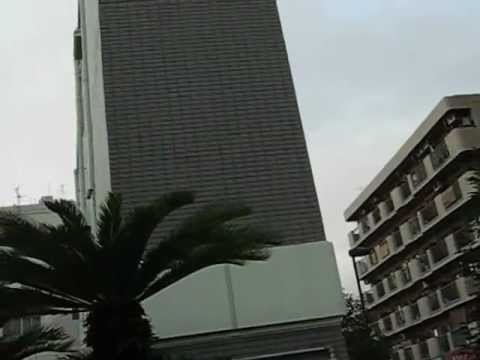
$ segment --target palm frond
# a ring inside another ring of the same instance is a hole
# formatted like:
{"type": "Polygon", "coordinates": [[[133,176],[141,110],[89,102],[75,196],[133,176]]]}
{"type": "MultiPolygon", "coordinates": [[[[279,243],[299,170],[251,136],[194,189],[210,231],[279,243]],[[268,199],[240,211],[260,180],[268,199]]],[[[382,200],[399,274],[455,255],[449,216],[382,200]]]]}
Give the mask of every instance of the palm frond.
{"type": "Polygon", "coordinates": [[[270,247],[278,244],[278,238],[271,230],[264,230],[244,224],[237,224],[227,223],[215,227],[206,234],[200,235],[203,242],[197,242],[196,245],[188,249],[183,249],[184,253],[179,257],[175,258],[163,269],[164,273],[158,278],[149,284],[147,290],[137,298],[143,300],[164,289],[174,283],[191,274],[204,268],[220,264],[244,265],[248,261],[262,261],[267,260],[270,256],[270,247]]]}
{"type": "Polygon", "coordinates": [[[59,314],[72,313],[83,309],[87,306],[83,304],[61,295],[51,293],[19,284],[5,284],[0,284],[0,319],[6,319],[30,315],[59,314]]]}
{"type": "Polygon", "coordinates": [[[149,205],[135,208],[127,217],[113,246],[112,251],[113,256],[120,288],[127,288],[129,283],[135,276],[149,240],[156,227],[169,215],[176,210],[182,207],[193,203],[195,195],[191,192],[173,192],[164,195],[149,205]]]}
{"type": "Polygon", "coordinates": [[[197,246],[209,243],[209,238],[213,230],[224,223],[242,220],[252,214],[252,210],[247,206],[240,203],[224,203],[222,204],[210,204],[198,210],[192,215],[188,217],[172,230],[168,236],[160,242],[151,247],[145,254],[136,285],[135,293],[137,295],[145,290],[148,285],[155,280],[158,274],[168,269],[169,264],[173,261],[180,260],[188,256],[192,249],[197,246]]]}
{"type": "Polygon", "coordinates": [[[63,352],[67,352],[73,343],[73,341],[61,330],[57,328],[37,328],[31,330],[20,336],[3,339],[0,343],[0,354],[2,354],[2,359],[15,360],[20,360],[30,356],[46,352],[53,352],[58,353],[63,352]]]}
{"type": "Polygon", "coordinates": [[[104,248],[109,248],[114,244],[122,223],[122,217],[121,213],[122,203],[122,196],[119,194],[109,193],[105,202],[101,205],[100,214],[97,223],[97,238],[100,244],[104,248]]]}

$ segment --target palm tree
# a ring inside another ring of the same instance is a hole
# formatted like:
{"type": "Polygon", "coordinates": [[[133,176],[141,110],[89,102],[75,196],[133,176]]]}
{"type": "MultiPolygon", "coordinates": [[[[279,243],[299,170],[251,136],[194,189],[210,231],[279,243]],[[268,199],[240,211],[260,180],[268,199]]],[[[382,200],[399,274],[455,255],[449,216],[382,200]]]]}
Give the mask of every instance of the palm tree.
{"type": "MultiPolygon", "coordinates": [[[[69,349],[73,342],[62,330],[55,328],[43,328],[39,327],[17,336],[0,338],[0,359],[5,360],[21,360],[33,355],[47,352],[54,353],[62,353],[65,355],[69,355],[69,349]]],[[[0,329],[7,322],[7,318],[0,321],[0,329]]]]}
{"type": "Polygon", "coordinates": [[[73,203],[65,200],[46,202],[46,206],[63,220],[60,225],[37,224],[13,214],[0,214],[0,266],[0,297],[0,316],[7,314],[14,316],[87,312],[86,344],[92,348],[94,359],[146,359],[153,340],[152,329],[141,302],[191,274],[204,268],[220,264],[242,265],[247,261],[259,261],[268,259],[270,246],[276,243],[271,233],[249,225],[248,217],[252,212],[249,207],[239,204],[215,204],[206,206],[177,221],[169,215],[195,202],[192,192],[175,192],[164,195],[149,205],[135,208],[124,216],[121,196],[110,193],[101,210],[94,235],[83,215],[73,203]],[[168,227],[160,241],[149,241],[157,227],[168,227]]]}

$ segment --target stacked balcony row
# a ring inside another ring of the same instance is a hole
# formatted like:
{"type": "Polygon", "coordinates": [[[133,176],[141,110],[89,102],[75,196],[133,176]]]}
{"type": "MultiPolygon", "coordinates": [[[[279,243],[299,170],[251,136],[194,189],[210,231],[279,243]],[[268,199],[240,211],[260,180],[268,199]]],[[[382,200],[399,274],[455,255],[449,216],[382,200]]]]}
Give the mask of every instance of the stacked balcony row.
{"type": "Polygon", "coordinates": [[[379,202],[370,213],[361,218],[358,223],[358,227],[349,233],[349,239],[351,247],[359,246],[365,238],[384,222],[391,218],[396,212],[400,208],[407,204],[423,186],[433,178],[437,173],[460,153],[478,147],[478,138],[480,135],[480,129],[467,127],[453,129],[444,139],[434,146],[429,147],[428,154],[415,165],[408,174],[406,174],[396,187],[379,202]]]}
{"type": "MultiPolygon", "coordinates": [[[[455,182],[434,198],[429,200],[406,221],[397,228],[389,235],[372,248],[370,254],[365,258],[357,262],[360,274],[362,278],[373,271],[392,256],[404,251],[407,246],[420,238],[424,232],[428,230],[441,220],[467,201],[471,195],[473,188],[469,180],[473,173],[469,171],[464,174],[455,182]]],[[[445,253],[442,243],[440,241],[438,249],[432,247],[432,257],[438,257],[445,253]]],[[[449,251],[453,251],[453,244],[447,244],[451,247],[449,251]]]]}
{"type": "Polygon", "coordinates": [[[427,249],[419,253],[402,266],[398,268],[383,279],[373,285],[371,290],[365,293],[367,307],[370,309],[391,297],[425,278],[438,269],[462,255],[461,250],[467,246],[472,244],[474,240],[472,233],[466,228],[460,229],[437,241],[427,249]]]}
{"type": "Polygon", "coordinates": [[[396,349],[393,354],[393,360],[416,360],[439,359],[443,359],[443,355],[461,347],[465,345],[466,341],[466,334],[464,328],[460,328],[452,331],[433,331],[430,337],[426,339],[407,346],[403,346],[396,349]]]}
{"type": "Polygon", "coordinates": [[[440,314],[459,304],[470,300],[474,298],[476,293],[476,289],[475,282],[471,279],[467,277],[459,277],[450,283],[442,287],[432,291],[409,304],[400,306],[393,312],[382,317],[378,322],[376,326],[381,333],[388,336],[398,333],[409,327],[417,324],[425,320],[440,314]]]}

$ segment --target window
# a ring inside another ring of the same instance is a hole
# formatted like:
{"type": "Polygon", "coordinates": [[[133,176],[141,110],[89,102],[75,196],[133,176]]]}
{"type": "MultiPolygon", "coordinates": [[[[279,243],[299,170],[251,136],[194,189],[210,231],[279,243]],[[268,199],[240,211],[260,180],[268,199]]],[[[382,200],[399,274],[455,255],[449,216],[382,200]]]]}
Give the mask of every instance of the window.
{"type": "Polygon", "coordinates": [[[22,333],[24,333],[36,328],[40,327],[41,323],[41,321],[40,316],[34,316],[30,317],[27,317],[22,319],[22,333]]]}
{"type": "Polygon", "coordinates": [[[400,194],[402,198],[403,201],[407,200],[410,196],[411,194],[411,190],[407,180],[405,178],[400,184],[399,186],[400,190],[400,194]]]}
{"type": "Polygon", "coordinates": [[[381,259],[384,259],[390,255],[390,251],[388,243],[386,240],[382,240],[384,241],[381,241],[378,247],[379,254],[381,259]]]}
{"type": "Polygon", "coordinates": [[[403,244],[403,239],[401,234],[398,228],[391,234],[392,238],[395,249],[396,249],[400,248],[403,244]]]}
{"type": "Polygon", "coordinates": [[[450,154],[447,146],[445,142],[446,141],[441,141],[440,143],[436,145],[431,154],[431,159],[432,165],[434,170],[437,170],[440,166],[444,164],[446,160],[450,157],[450,154]]]}
{"type": "Polygon", "coordinates": [[[394,211],[394,204],[392,199],[390,195],[388,195],[384,202],[385,204],[385,208],[388,215],[394,211]]]}
{"type": "Polygon", "coordinates": [[[456,348],[464,346],[467,342],[467,337],[468,339],[469,332],[467,328],[462,326],[462,327],[456,329],[451,332],[451,334],[453,345],[456,348]]]}
{"type": "Polygon", "coordinates": [[[421,230],[419,220],[418,222],[418,217],[415,215],[408,220],[408,225],[411,237],[413,238],[420,233],[421,230]]]}
{"type": "Polygon", "coordinates": [[[374,302],[374,298],[372,293],[370,292],[366,292],[365,294],[366,302],[369,304],[373,304],[374,302]]]}
{"type": "Polygon", "coordinates": [[[383,297],[385,294],[385,290],[384,285],[382,281],[380,281],[376,284],[375,289],[376,287],[377,297],[379,298],[383,297]]]}
{"type": "Polygon", "coordinates": [[[469,245],[474,239],[474,235],[472,231],[467,228],[465,228],[457,231],[453,234],[455,243],[456,245],[456,249],[459,251],[463,248],[469,245]]]}
{"type": "Polygon", "coordinates": [[[430,251],[432,258],[434,264],[435,264],[448,257],[449,255],[447,245],[445,241],[445,239],[439,239],[434,245],[430,247],[430,251]]]}
{"type": "Polygon", "coordinates": [[[446,209],[450,207],[454,204],[461,198],[462,194],[458,183],[457,182],[451,186],[441,194],[441,196],[442,202],[446,209]]]}
{"type": "Polygon", "coordinates": [[[428,296],[428,303],[430,307],[431,312],[434,312],[440,309],[440,303],[436,292],[434,292],[429,295],[428,296]]]}
{"type": "Polygon", "coordinates": [[[373,217],[374,224],[378,224],[381,220],[381,216],[379,207],[377,206],[376,206],[372,213],[372,217],[373,217]]]}
{"type": "Polygon", "coordinates": [[[424,226],[428,224],[438,216],[438,213],[435,202],[432,200],[428,202],[420,209],[420,215],[422,219],[422,222],[424,226]]]}
{"type": "Polygon", "coordinates": [[[374,248],[368,255],[370,263],[372,266],[376,265],[378,262],[378,257],[376,252],[374,248]]]}
{"type": "Polygon", "coordinates": [[[412,280],[410,270],[408,266],[409,265],[405,265],[401,268],[400,272],[400,276],[403,284],[407,284],[412,280]]]}
{"type": "Polygon", "coordinates": [[[450,304],[460,299],[460,296],[456,282],[454,282],[449,285],[441,289],[440,293],[445,304],[450,304]]]}
{"type": "Polygon", "coordinates": [[[424,164],[421,160],[412,170],[410,174],[413,188],[417,188],[427,177],[426,169],[424,164]]]}
{"type": "Polygon", "coordinates": [[[395,272],[393,273],[392,273],[387,277],[387,281],[389,288],[391,292],[395,291],[398,287],[397,285],[397,281],[395,272]]]}
{"type": "Polygon", "coordinates": [[[385,316],[383,319],[383,323],[385,331],[388,332],[392,331],[393,329],[393,324],[390,316],[385,316]]]}
{"type": "Polygon", "coordinates": [[[446,124],[449,128],[472,127],[476,126],[471,116],[470,111],[469,109],[459,109],[449,113],[445,118],[446,124]]]}
{"type": "Polygon", "coordinates": [[[411,347],[408,347],[404,349],[404,352],[405,360],[414,360],[414,357],[413,352],[411,347]]]}
{"type": "Polygon", "coordinates": [[[15,319],[6,323],[4,327],[3,328],[3,332],[4,336],[8,337],[13,336],[17,336],[21,335],[21,319],[15,319]]]}

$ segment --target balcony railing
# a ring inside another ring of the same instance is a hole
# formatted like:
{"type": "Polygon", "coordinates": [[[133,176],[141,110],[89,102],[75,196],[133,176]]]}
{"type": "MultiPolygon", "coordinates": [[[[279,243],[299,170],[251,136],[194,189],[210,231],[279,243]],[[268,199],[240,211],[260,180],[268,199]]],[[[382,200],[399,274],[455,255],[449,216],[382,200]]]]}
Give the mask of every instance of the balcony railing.
{"type": "Polygon", "coordinates": [[[387,277],[387,281],[390,292],[392,292],[396,290],[398,288],[396,275],[394,272],[387,277]]]}
{"type": "Polygon", "coordinates": [[[468,228],[464,228],[457,231],[453,234],[454,238],[455,245],[457,250],[460,250],[470,245],[474,240],[474,234],[472,230],[467,227],[468,228]]]}
{"type": "Polygon", "coordinates": [[[425,341],[423,341],[419,343],[419,347],[420,359],[423,360],[430,360],[430,354],[428,346],[428,343],[425,341]]]}

